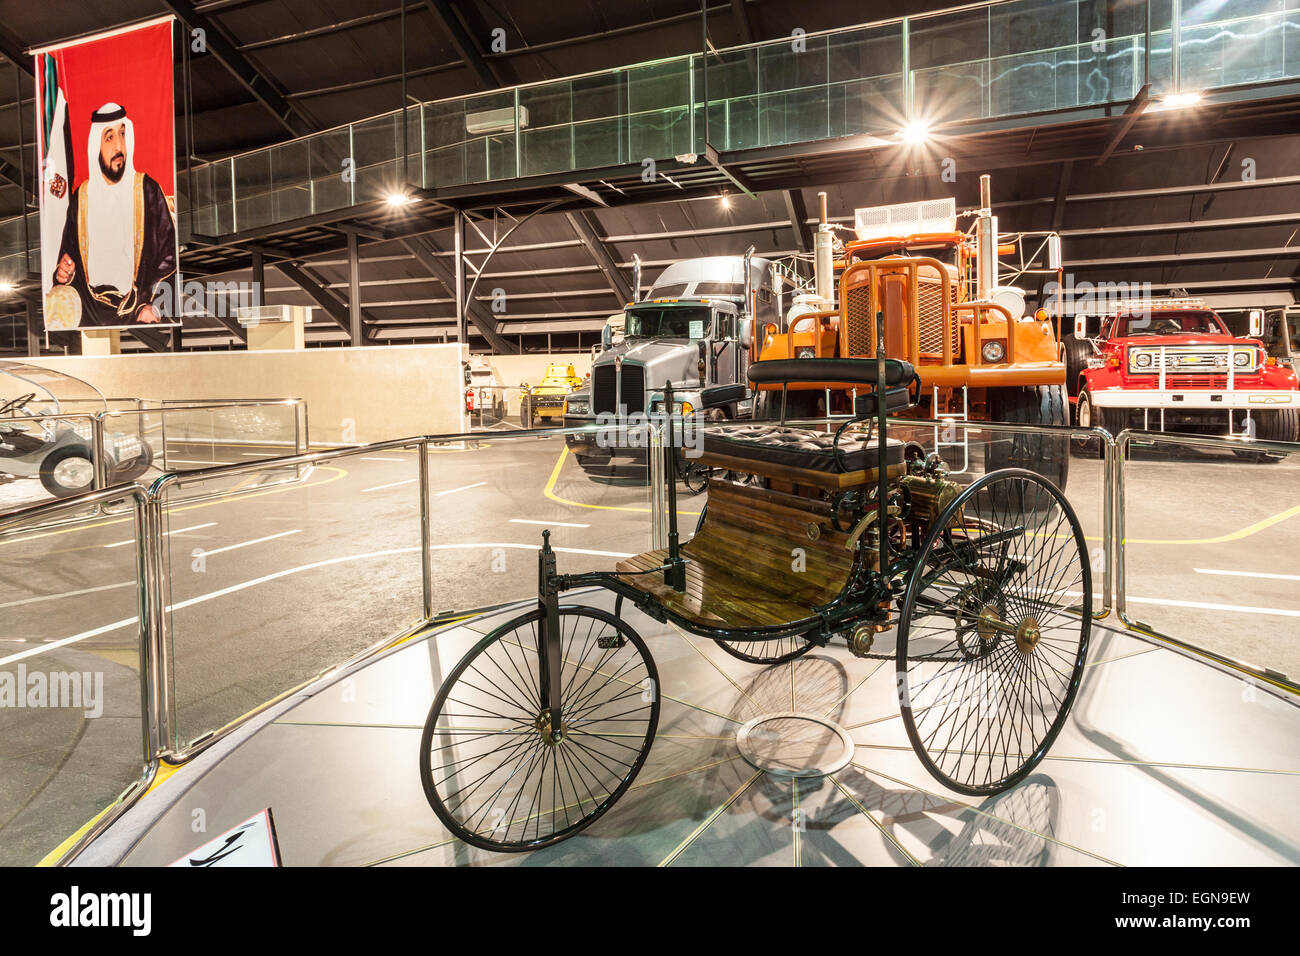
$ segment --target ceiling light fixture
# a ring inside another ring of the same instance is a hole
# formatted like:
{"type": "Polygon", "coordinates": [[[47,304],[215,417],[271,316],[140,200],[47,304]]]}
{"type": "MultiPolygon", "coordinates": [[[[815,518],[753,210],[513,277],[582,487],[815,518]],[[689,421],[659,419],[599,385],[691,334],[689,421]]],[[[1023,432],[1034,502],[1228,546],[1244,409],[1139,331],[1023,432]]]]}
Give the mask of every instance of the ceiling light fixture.
{"type": "Polygon", "coordinates": [[[1191,107],[1200,103],[1202,99],[1202,95],[1198,92],[1182,92],[1166,95],[1162,101],[1162,105],[1167,109],[1177,109],[1191,107]]]}
{"type": "Polygon", "coordinates": [[[413,202],[412,197],[405,193],[399,192],[395,192],[390,194],[385,198],[388,205],[394,207],[403,207],[413,202]]]}
{"type": "Polygon", "coordinates": [[[903,142],[912,145],[918,145],[927,141],[930,136],[930,126],[922,121],[912,121],[897,134],[903,142]]]}

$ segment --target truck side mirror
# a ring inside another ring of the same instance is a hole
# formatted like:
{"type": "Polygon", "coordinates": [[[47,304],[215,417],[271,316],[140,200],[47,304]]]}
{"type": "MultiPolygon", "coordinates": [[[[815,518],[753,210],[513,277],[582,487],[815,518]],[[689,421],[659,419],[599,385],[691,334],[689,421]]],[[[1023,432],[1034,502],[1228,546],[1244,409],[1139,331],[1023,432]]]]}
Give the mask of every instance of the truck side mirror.
{"type": "Polygon", "coordinates": [[[1087,326],[1087,316],[1082,314],[1076,314],[1074,317],[1074,330],[1073,334],[1076,339],[1085,339],[1087,336],[1086,332],[1087,326]]]}
{"type": "Polygon", "coordinates": [[[1047,238],[1047,247],[1048,269],[1055,271],[1062,269],[1062,258],[1061,239],[1059,235],[1052,234],[1047,238]]]}
{"type": "Polygon", "coordinates": [[[746,317],[739,322],[739,332],[738,336],[740,347],[746,350],[750,350],[753,330],[753,322],[752,318],[746,317]]]}
{"type": "Polygon", "coordinates": [[[601,340],[603,349],[609,349],[612,345],[612,331],[610,325],[606,324],[602,329],[601,340]]]}
{"type": "Polygon", "coordinates": [[[1254,309],[1249,311],[1249,335],[1252,337],[1258,337],[1262,336],[1264,329],[1264,310],[1254,309]]]}

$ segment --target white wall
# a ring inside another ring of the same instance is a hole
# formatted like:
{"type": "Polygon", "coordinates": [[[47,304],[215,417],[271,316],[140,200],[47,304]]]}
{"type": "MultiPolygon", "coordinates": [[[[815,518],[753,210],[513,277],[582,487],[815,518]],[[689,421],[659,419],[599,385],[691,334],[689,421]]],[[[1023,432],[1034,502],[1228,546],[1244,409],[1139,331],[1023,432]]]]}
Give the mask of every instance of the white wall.
{"type": "Polygon", "coordinates": [[[466,430],[460,344],[264,351],[153,353],[106,356],[43,357],[26,360],[81,378],[112,398],[172,399],[299,398],[306,400],[313,443],[337,444],[348,440],[365,443],[423,434],[455,433],[466,430]]]}

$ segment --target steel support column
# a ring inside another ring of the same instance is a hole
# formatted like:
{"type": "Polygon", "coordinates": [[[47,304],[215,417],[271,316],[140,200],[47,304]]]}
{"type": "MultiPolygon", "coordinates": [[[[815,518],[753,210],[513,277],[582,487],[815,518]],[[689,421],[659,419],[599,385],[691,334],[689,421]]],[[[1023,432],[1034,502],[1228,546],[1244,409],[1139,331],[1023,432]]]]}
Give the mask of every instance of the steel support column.
{"type": "Polygon", "coordinates": [[[349,232],[347,245],[348,255],[348,284],[349,292],[348,329],[351,346],[356,347],[363,345],[363,331],[362,308],[360,298],[360,276],[358,235],[354,232],[349,232]]]}

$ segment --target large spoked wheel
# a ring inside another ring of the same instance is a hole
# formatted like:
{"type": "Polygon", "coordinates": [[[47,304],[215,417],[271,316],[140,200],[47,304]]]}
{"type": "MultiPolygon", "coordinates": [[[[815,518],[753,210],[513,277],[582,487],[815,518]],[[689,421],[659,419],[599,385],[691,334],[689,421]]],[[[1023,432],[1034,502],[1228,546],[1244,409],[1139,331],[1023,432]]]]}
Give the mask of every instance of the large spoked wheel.
{"type": "Polygon", "coordinates": [[[1083,675],[1091,624],[1091,577],[1085,542],[1075,513],[1058,489],[1042,477],[1024,469],[1009,469],[982,476],[953,500],[934,523],[920,551],[905,594],[897,634],[897,674],[902,719],[913,747],[927,770],[950,790],[983,796],[1002,791],[1022,780],[1043,758],[1063,726],[1083,675]]]}
{"type": "Polygon", "coordinates": [[[501,852],[538,849],[572,836],[600,817],[630,786],[642,766],[655,735],[660,709],[657,671],[641,637],[630,627],[599,608],[560,607],[559,623],[563,652],[560,734],[556,734],[541,698],[539,641],[544,613],[539,609],[512,620],[488,634],[456,665],[439,690],[424,727],[419,758],[426,798],[444,825],[456,836],[475,847],[501,852]]]}
{"type": "Polygon", "coordinates": [[[731,641],[718,639],[716,643],[731,656],[746,662],[759,665],[773,665],[787,662],[803,656],[817,647],[818,643],[803,635],[766,640],[744,641],[731,641]]]}

